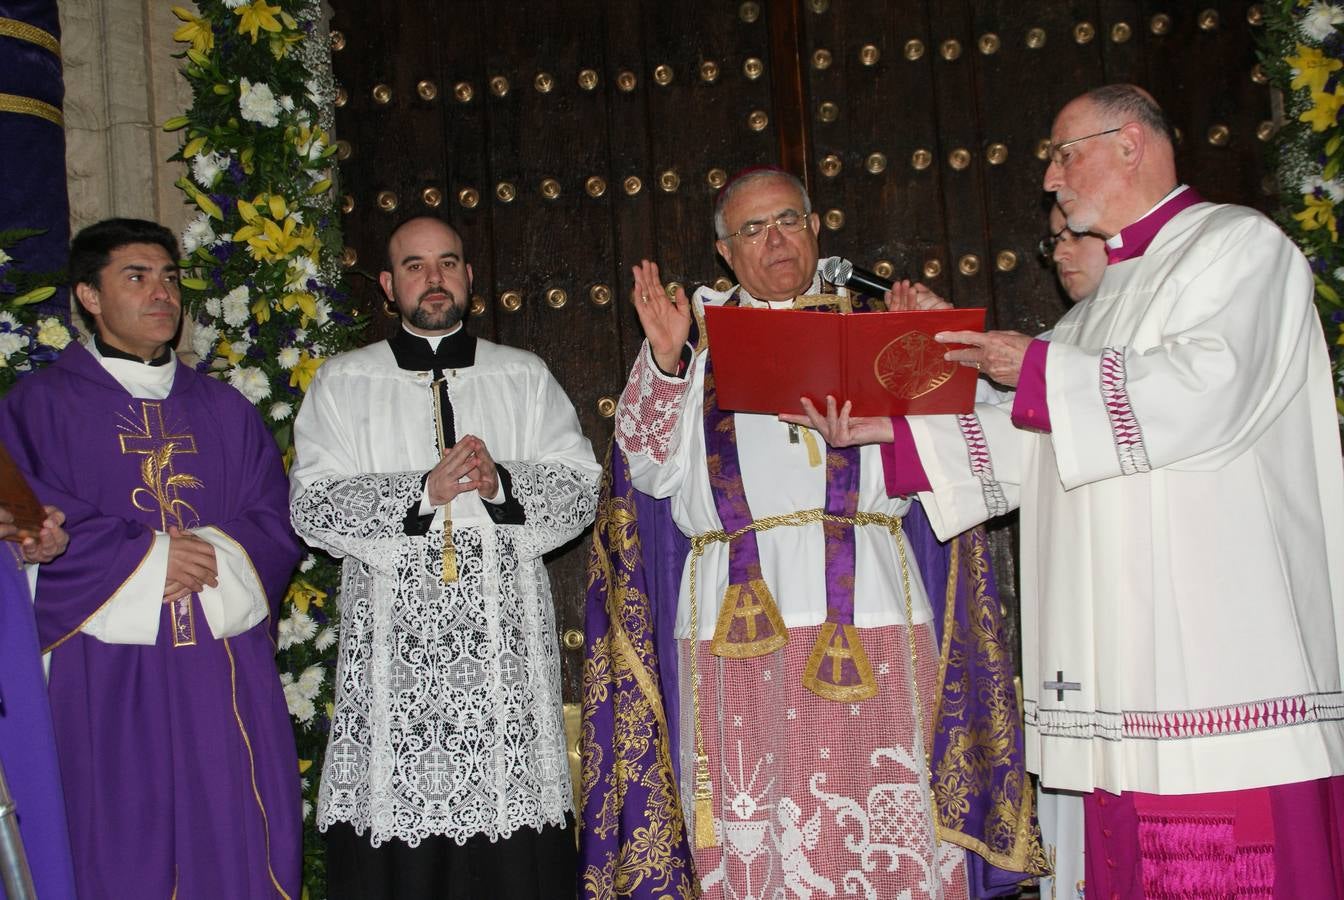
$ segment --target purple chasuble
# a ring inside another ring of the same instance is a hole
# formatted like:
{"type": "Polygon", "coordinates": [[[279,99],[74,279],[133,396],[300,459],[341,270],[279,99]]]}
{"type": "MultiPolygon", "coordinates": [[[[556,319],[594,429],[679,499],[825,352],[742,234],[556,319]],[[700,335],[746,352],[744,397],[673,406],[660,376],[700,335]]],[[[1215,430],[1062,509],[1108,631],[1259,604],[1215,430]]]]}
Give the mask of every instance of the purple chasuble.
{"type": "MultiPolygon", "coordinates": [[[[38,897],[56,900],[75,897],[68,833],[51,720],[26,575],[15,544],[7,542],[0,549],[0,760],[15,805],[26,856],[38,897]]],[[[0,898],[6,895],[0,886],[0,898]]]]}
{"type": "MultiPolygon", "coordinates": [[[[613,441],[605,469],[594,530],[585,613],[586,650],[583,669],[582,776],[579,888],[582,897],[628,897],[643,900],[686,895],[682,887],[695,877],[678,788],[678,660],[674,630],[680,581],[690,544],[673,521],[670,500],[656,500],[632,487],[626,458],[613,441]]],[[[967,872],[972,899],[1015,894],[1019,881],[1045,871],[1024,760],[1022,724],[1018,711],[1014,661],[1007,645],[983,527],[939,543],[917,503],[904,516],[904,533],[924,580],[943,657],[943,690],[934,727],[933,788],[942,837],[968,849],[967,872]]]]}
{"type": "Polygon", "coordinates": [[[254,408],[236,390],[177,363],[171,394],[161,401],[133,399],[81,345],[70,345],[53,365],[21,381],[0,404],[0,435],[22,468],[36,477],[42,500],[64,509],[71,540],[66,554],[41,568],[34,606],[41,645],[52,653],[49,690],[79,894],[83,900],[106,897],[297,897],[301,862],[301,801],[293,735],[274,661],[274,624],[279,599],[301,551],[289,527],[287,486],[277,447],[254,408]],[[167,608],[162,606],[155,645],[107,644],[80,631],[138,568],[164,521],[163,506],[177,510],[189,527],[216,527],[244,550],[270,601],[268,618],[237,636],[215,640],[196,596],[191,599],[196,643],[174,647],[167,608]]]}

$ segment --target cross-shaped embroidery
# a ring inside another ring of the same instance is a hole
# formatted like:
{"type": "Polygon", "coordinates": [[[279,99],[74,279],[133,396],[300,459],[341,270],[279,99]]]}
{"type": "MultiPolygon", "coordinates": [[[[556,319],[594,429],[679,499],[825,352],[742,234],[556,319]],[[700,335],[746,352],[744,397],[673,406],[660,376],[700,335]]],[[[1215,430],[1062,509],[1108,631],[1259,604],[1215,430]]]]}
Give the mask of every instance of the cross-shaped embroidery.
{"type": "MultiPolygon", "coordinates": [[[[195,509],[179,495],[182,488],[202,488],[202,483],[194,475],[174,472],[174,456],[198,453],[194,437],[187,433],[170,434],[163,421],[162,406],[159,402],[141,401],[141,421],[123,417],[126,424],[118,437],[123,455],[134,454],[144,456],[140,466],[142,486],[131,492],[131,503],[140,510],[160,513],[162,531],[167,531],[170,525],[185,529],[195,524],[197,518],[195,509]]],[[[174,600],[169,608],[174,646],[187,646],[196,644],[191,599],[190,595],[174,600]]]]}
{"type": "Polygon", "coordinates": [[[1057,670],[1056,681],[1047,681],[1043,683],[1043,689],[1056,691],[1057,695],[1057,700],[1062,701],[1064,698],[1064,691],[1081,691],[1081,686],[1080,682],[1064,681],[1063,670],[1057,670]]]}

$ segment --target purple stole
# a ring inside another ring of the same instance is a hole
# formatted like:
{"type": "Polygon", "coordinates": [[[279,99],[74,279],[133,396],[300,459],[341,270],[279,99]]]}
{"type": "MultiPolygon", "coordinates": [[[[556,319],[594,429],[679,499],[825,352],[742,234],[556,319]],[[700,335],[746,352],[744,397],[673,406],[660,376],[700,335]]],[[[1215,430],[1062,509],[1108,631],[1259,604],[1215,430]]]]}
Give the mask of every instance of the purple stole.
{"type": "MultiPolygon", "coordinates": [[[[787,644],[787,632],[772,594],[763,579],[754,519],[746,500],[733,415],[718,408],[712,360],[707,359],[704,383],[704,434],[711,489],[729,545],[729,584],[724,596],[710,650],[717,656],[748,659],[772,652],[787,644]]],[[[826,540],[825,561],[827,592],[827,618],[804,671],[804,686],[824,699],[853,702],[875,696],[877,686],[853,621],[855,557],[854,518],[857,511],[860,458],[858,447],[826,448],[826,502],[822,524],[826,540]]]]}

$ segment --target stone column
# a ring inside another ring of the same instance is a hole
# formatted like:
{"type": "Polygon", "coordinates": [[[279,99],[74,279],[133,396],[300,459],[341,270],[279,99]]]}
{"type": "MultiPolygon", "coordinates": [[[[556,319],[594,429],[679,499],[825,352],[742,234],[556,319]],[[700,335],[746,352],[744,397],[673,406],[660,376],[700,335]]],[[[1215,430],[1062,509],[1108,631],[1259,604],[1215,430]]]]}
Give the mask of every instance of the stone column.
{"type": "MultiPolygon", "coordinates": [[[[162,132],[163,121],[184,111],[191,103],[191,89],[177,71],[181,61],[172,57],[183,49],[171,36],[180,23],[162,0],[62,0],[59,5],[64,66],[68,188],[72,231],[105,217],[122,216],[157,220],[179,234],[188,217],[188,210],[173,183],[183,171],[181,164],[164,162],[179,146],[179,135],[162,132]]],[[[190,0],[180,0],[182,6],[194,10],[190,0]]]]}

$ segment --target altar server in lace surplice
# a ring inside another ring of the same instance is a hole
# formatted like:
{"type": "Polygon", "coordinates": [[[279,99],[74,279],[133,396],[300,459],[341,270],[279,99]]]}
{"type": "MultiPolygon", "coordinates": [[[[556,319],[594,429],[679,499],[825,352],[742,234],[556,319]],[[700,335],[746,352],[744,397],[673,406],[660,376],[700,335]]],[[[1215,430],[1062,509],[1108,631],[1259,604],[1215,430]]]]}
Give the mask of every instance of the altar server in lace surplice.
{"type": "Polygon", "coordinates": [[[454,897],[543,898],[572,883],[575,851],[554,613],[542,554],[574,538],[592,520],[599,469],[569,400],[540,358],[477,338],[462,327],[472,280],[459,234],[437,219],[415,218],[401,225],[391,236],[382,287],[403,321],[393,338],[333,358],[318,371],[296,420],[291,495],[293,525],[310,544],[343,557],[340,646],[335,705],[316,818],[328,837],[328,873],[331,898],[454,897]]]}

